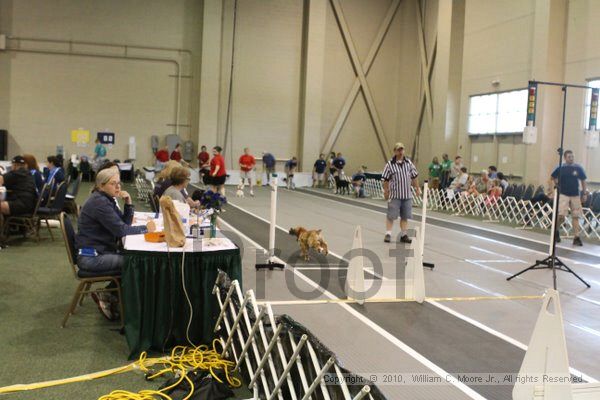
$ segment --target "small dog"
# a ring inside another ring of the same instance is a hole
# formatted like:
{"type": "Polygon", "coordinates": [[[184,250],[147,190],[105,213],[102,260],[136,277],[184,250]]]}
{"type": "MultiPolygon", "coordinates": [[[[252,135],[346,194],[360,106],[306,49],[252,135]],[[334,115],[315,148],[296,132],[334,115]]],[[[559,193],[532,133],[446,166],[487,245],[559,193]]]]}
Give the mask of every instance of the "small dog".
{"type": "Polygon", "coordinates": [[[244,190],[244,184],[243,182],[239,185],[238,185],[236,193],[236,197],[240,197],[241,198],[245,197],[244,190]]]}
{"type": "Polygon", "coordinates": [[[334,177],[335,183],[335,194],[350,194],[350,183],[346,178],[345,180],[345,176],[339,177],[341,176],[336,176],[334,177]]]}
{"type": "Polygon", "coordinates": [[[296,236],[301,250],[301,254],[304,258],[305,262],[309,260],[309,251],[311,247],[319,253],[326,255],[328,254],[328,246],[321,234],[322,230],[308,230],[303,227],[297,227],[289,229],[289,234],[296,236]]]}

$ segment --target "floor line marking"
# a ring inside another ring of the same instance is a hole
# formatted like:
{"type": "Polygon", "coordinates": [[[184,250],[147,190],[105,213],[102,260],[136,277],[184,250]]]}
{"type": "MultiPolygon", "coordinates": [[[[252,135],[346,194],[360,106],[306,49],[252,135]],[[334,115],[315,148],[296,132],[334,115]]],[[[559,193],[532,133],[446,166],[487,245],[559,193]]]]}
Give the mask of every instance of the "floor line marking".
{"type": "MultiPolygon", "coordinates": [[[[444,310],[457,317],[478,327],[483,330],[496,336],[512,344],[525,350],[527,350],[527,346],[516,340],[491,328],[484,324],[462,314],[433,300],[429,300],[428,302],[443,310],[444,310]]],[[[596,383],[599,381],[571,367],[570,368],[571,373],[578,375],[590,383],[596,383]]],[[[230,202],[228,203],[241,211],[253,216],[258,219],[269,224],[269,221],[245,209],[230,202]]],[[[308,280],[311,285],[316,288],[320,288],[320,286],[298,271],[298,276],[304,280],[308,280]]],[[[600,303],[593,300],[580,297],[581,298],[600,305],[600,303]]],[[[282,231],[287,232],[286,230],[278,226],[275,226],[282,231]]],[[[334,296],[330,292],[324,291],[334,296]]],[[[366,318],[361,314],[359,313],[360,316],[366,318]]],[[[449,230],[449,228],[443,228],[449,230]]],[[[472,235],[479,237],[478,235],[472,235]]],[[[504,244],[503,242],[497,242],[504,244]]],[[[534,249],[529,251],[535,251],[534,249]]],[[[360,207],[358,208],[365,209],[360,207]]],[[[486,238],[480,237],[486,239],[486,238]]],[[[513,245],[507,244],[513,246],[513,245]]],[[[354,311],[354,310],[350,307],[354,311]]]]}
{"type": "MultiPolygon", "coordinates": [[[[454,377],[449,375],[445,370],[435,364],[375,323],[351,307],[347,304],[339,303],[338,305],[376,332],[388,340],[388,341],[425,366],[442,377],[446,377],[448,383],[449,383],[473,399],[478,400],[486,400],[484,397],[454,377]]],[[[323,294],[331,299],[338,298],[328,291],[322,288],[316,283],[294,268],[291,268],[292,272],[311,286],[323,290],[323,294]]],[[[265,249],[246,235],[232,226],[222,218],[222,222],[239,235],[245,238],[256,246],[265,249]]],[[[279,262],[286,263],[278,259],[279,262]]],[[[246,211],[240,208],[244,212],[246,211]]]]}
{"type": "MultiPolygon", "coordinates": [[[[510,237],[509,233],[500,232],[487,228],[477,226],[458,221],[450,221],[446,219],[429,215],[426,218],[438,221],[455,224],[474,229],[485,231],[510,237]]],[[[356,204],[347,203],[332,199],[332,196],[324,193],[328,198],[329,201],[333,201],[339,204],[343,204],[367,210],[381,214],[385,214],[385,209],[378,205],[371,203],[367,203],[381,209],[380,211],[373,210],[356,204]]],[[[536,250],[528,249],[521,246],[506,243],[492,239],[488,240],[514,247],[547,255],[549,253],[536,250]]],[[[594,255],[579,249],[573,248],[569,248],[561,246],[557,246],[557,248],[571,251],[588,256],[594,256],[594,255]]],[[[536,239],[529,238],[522,236],[516,236],[520,239],[544,245],[548,245],[548,243],[540,241],[536,239]]],[[[429,224],[439,228],[450,230],[456,233],[456,231],[450,228],[429,224]]],[[[482,236],[472,233],[465,233],[461,232],[461,233],[483,238],[482,236]]],[[[298,191],[297,193],[309,196],[316,197],[312,195],[298,191]]],[[[419,211],[413,211],[414,215],[422,216],[419,211]]],[[[313,190],[304,189],[305,192],[310,191],[316,193],[321,193],[313,190]]],[[[563,256],[562,258],[573,261],[575,260],[563,256]]]]}

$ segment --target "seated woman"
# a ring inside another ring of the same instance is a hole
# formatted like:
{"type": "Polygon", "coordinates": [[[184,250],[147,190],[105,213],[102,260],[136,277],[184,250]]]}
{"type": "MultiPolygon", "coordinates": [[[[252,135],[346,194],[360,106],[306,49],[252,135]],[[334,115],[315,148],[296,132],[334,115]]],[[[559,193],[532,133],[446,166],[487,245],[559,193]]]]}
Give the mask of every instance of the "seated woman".
{"type": "Polygon", "coordinates": [[[33,155],[29,154],[24,154],[23,157],[27,165],[27,168],[34,179],[36,188],[38,195],[41,191],[44,185],[45,181],[43,176],[40,170],[38,163],[36,159],[33,155]]]}
{"type": "Polygon", "coordinates": [[[153,193],[156,196],[160,198],[163,194],[166,189],[171,186],[170,176],[173,169],[177,167],[181,167],[181,165],[178,161],[171,160],[166,163],[163,168],[157,175],[155,181],[155,185],[153,193]]]}
{"type": "Polygon", "coordinates": [[[65,175],[64,171],[62,167],[62,163],[57,156],[48,156],[47,159],[48,166],[44,171],[44,177],[46,182],[48,183],[52,182],[53,188],[54,190],[58,184],[62,183],[65,179],[65,175]]]}
{"type": "Polygon", "coordinates": [[[492,186],[492,182],[488,175],[487,170],[482,170],[480,177],[476,179],[474,183],[470,186],[469,190],[469,194],[476,195],[482,194],[486,194],[492,186]]]}
{"type": "MultiPolygon", "coordinates": [[[[81,210],[78,221],[78,230],[75,240],[76,247],[78,251],[77,264],[80,270],[100,276],[120,274],[124,261],[123,255],[119,254],[119,240],[125,236],[153,232],[156,228],[153,221],[149,221],[146,226],[131,226],[134,213],[131,196],[125,191],[121,191],[120,174],[118,167],[112,167],[99,171],[96,176],[95,190],[84,204],[81,210]],[[125,203],[123,213],[118,209],[116,202],[117,197],[123,199],[125,203]]],[[[110,306],[111,300],[110,294],[103,292],[91,296],[99,306],[101,312],[110,320],[115,318],[110,306]]]]}
{"type": "Polygon", "coordinates": [[[200,202],[192,200],[187,194],[186,188],[190,180],[190,173],[188,169],[180,166],[172,169],[169,180],[171,184],[164,192],[162,196],[169,196],[173,200],[188,204],[192,208],[200,206],[200,202]]]}
{"type": "Polygon", "coordinates": [[[0,177],[0,186],[5,186],[7,192],[5,201],[0,201],[0,213],[6,216],[25,215],[29,215],[33,213],[35,209],[37,201],[37,194],[34,179],[28,170],[25,159],[21,156],[17,156],[12,159],[12,167],[11,171],[0,177]]]}

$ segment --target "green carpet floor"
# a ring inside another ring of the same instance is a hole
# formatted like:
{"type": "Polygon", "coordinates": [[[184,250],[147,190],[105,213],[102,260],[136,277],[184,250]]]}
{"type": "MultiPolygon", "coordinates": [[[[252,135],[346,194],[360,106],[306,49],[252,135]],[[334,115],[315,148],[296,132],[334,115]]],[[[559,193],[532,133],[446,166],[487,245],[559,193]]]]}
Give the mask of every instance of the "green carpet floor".
{"type": "MultiPolygon", "coordinates": [[[[111,323],[100,314],[92,300],[88,296],[75,314],[71,316],[65,329],[61,328],[60,324],[76,287],[59,229],[54,229],[55,239],[51,241],[47,230],[42,230],[42,240],[37,244],[34,239],[13,238],[6,249],[0,250],[0,387],[22,383],[30,383],[71,377],[127,365],[128,348],[124,336],[118,333],[118,323],[111,323]]],[[[156,389],[161,382],[146,382],[140,372],[129,372],[123,374],[92,381],[0,396],[7,399],[95,399],[116,389],[135,391],[143,389],[156,389]]],[[[78,204],[82,204],[89,194],[91,185],[83,183],[79,193],[78,204]]],[[[244,390],[237,390],[237,398],[250,398],[250,393],[244,390]]],[[[130,192],[135,198],[135,188],[125,187],[130,192]]],[[[143,205],[137,205],[135,209],[144,210],[143,205]]]]}

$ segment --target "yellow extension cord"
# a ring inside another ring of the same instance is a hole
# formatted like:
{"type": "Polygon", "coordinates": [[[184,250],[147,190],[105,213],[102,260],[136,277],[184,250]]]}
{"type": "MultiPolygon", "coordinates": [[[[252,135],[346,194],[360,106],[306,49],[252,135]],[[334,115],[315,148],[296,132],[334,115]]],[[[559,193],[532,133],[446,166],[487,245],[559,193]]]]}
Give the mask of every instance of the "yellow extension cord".
{"type": "Polygon", "coordinates": [[[221,358],[215,346],[220,340],[214,339],[211,350],[206,344],[194,348],[182,346],[178,346],[173,349],[169,357],[147,358],[146,352],[142,353],[138,361],[122,367],[72,378],[29,384],[18,384],[0,388],[0,394],[4,394],[39,389],[71,383],[87,381],[102,378],[138,369],[145,373],[149,380],[171,373],[179,376],[178,380],[173,384],[160,390],[143,390],[137,393],[130,392],[123,390],[116,390],[106,395],[102,396],[97,400],[154,400],[159,399],[172,400],[165,392],[179,385],[183,380],[187,381],[191,388],[190,392],[183,400],[189,399],[193,394],[195,389],[192,380],[187,376],[188,372],[195,369],[206,370],[220,383],[225,383],[217,376],[216,371],[223,370],[228,384],[233,387],[239,387],[242,383],[239,379],[230,375],[230,369],[236,365],[232,362],[221,358]],[[153,366],[161,366],[160,370],[152,370],[153,366]]]}

